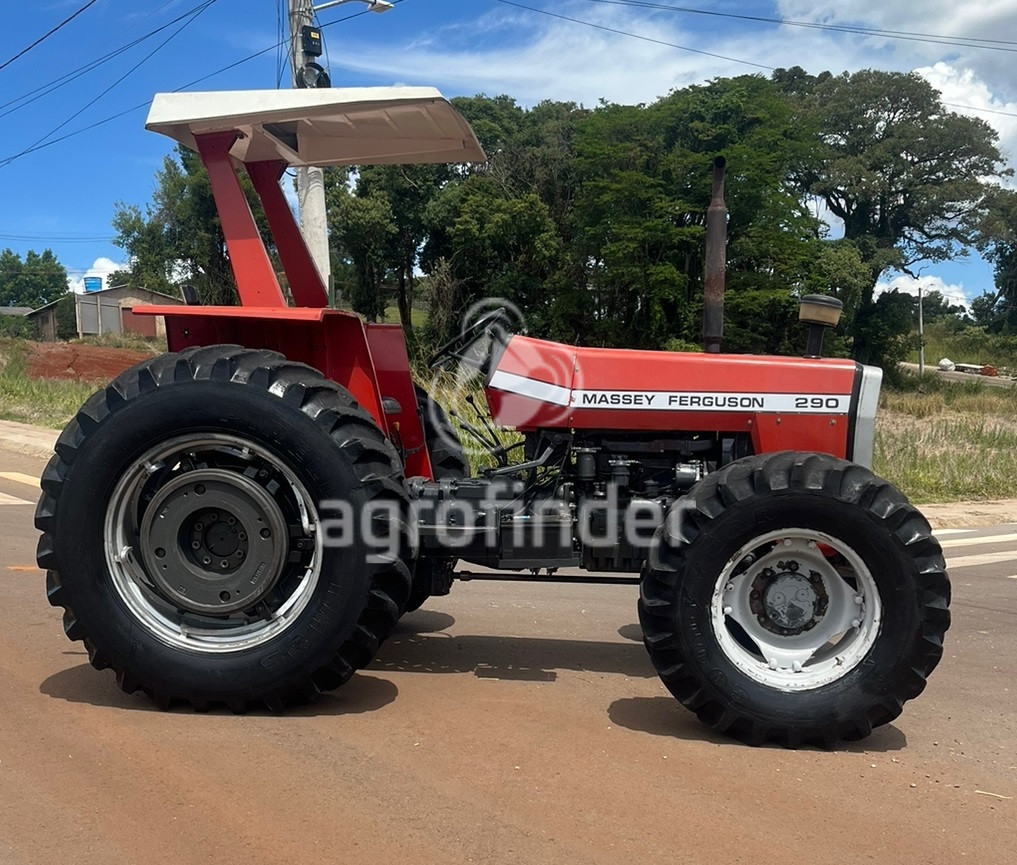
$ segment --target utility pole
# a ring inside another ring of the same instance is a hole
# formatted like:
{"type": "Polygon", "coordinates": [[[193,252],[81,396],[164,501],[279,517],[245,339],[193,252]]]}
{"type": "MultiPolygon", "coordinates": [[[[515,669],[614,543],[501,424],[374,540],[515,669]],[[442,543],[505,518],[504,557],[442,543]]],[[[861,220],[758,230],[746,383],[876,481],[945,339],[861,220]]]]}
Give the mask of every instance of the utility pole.
{"type": "Polygon", "coordinates": [[[923,311],[923,293],[921,281],[918,282],[918,326],[919,340],[918,355],[919,375],[924,375],[924,334],[923,311]]]}
{"type": "MultiPolygon", "coordinates": [[[[297,169],[297,192],[301,229],[310,254],[324,284],[328,285],[330,269],[323,171],[321,167],[302,167],[297,169]]],[[[304,54],[302,42],[302,28],[312,24],[313,13],[311,0],[289,0],[289,25],[292,86],[297,87],[297,76],[306,63],[315,59],[304,54]]]]}
{"type": "MultiPolygon", "coordinates": [[[[324,284],[330,285],[330,267],[323,171],[320,167],[297,168],[297,190],[301,229],[306,245],[324,284]]],[[[311,0],[288,0],[292,87],[331,86],[326,72],[313,63],[320,53],[320,35],[314,34],[318,44],[318,53],[307,53],[303,39],[304,27],[311,27],[315,12],[345,4],[354,0],[330,0],[314,7],[311,0]],[[313,77],[313,83],[303,73],[308,64],[320,74],[313,77]]],[[[393,8],[393,4],[384,0],[359,0],[367,5],[371,12],[381,13],[393,8]]]]}

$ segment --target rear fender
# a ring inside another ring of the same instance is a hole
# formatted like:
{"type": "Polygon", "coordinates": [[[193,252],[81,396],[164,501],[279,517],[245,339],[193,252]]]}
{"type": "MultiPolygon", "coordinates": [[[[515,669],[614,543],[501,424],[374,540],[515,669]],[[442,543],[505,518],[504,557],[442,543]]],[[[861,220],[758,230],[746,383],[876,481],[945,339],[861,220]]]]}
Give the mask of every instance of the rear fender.
{"type": "Polygon", "coordinates": [[[432,477],[401,328],[396,325],[367,325],[357,316],[343,311],[319,308],[176,306],[139,306],[132,309],[135,315],[164,315],[169,351],[180,351],[189,347],[229,344],[276,351],[293,361],[305,363],[348,390],[363,408],[370,413],[386,436],[404,453],[406,475],[432,477]],[[389,398],[390,412],[385,412],[383,398],[389,398]]]}

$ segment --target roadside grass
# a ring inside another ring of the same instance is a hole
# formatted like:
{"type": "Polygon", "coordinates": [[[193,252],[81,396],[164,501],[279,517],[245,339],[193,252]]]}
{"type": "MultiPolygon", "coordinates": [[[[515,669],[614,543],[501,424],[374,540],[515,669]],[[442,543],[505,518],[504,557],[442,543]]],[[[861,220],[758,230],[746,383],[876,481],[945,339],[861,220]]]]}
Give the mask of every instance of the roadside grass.
{"type": "MultiPolygon", "coordinates": [[[[983,328],[971,326],[958,330],[944,322],[940,321],[928,324],[925,329],[924,338],[926,363],[935,366],[941,358],[948,358],[957,363],[991,364],[997,367],[1001,374],[1007,371],[1011,373],[1017,372],[1017,336],[987,333],[983,328]]],[[[912,335],[908,360],[914,364],[918,361],[918,337],[916,333],[912,335]]]]}
{"type": "MultiPolygon", "coordinates": [[[[410,311],[410,315],[412,327],[416,330],[422,328],[426,325],[428,318],[427,311],[412,305],[410,311]]],[[[386,308],[382,317],[382,321],[386,323],[392,323],[399,324],[401,321],[397,306],[392,305],[386,308]]]]}
{"type": "Polygon", "coordinates": [[[874,471],[895,484],[916,503],[940,502],[1017,497],[1017,390],[986,387],[982,382],[949,383],[932,379],[932,383],[908,382],[905,390],[886,390],[882,393],[876,427],[874,471]]]}
{"type": "Polygon", "coordinates": [[[168,351],[165,337],[150,338],[128,331],[88,336],[72,340],[72,344],[85,344],[103,347],[122,349],[127,349],[143,353],[148,353],[154,356],[168,351]]]}
{"type": "MultiPolygon", "coordinates": [[[[915,376],[904,379],[903,389],[883,389],[877,420],[873,470],[895,484],[917,504],[937,502],[1017,497],[1017,389],[991,388],[978,381],[955,383],[944,382],[933,375],[920,380],[915,376]]],[[[60,430],[103,382],[32,379],[27,374],[27,344],[20,340],[0,338],[0,419],[12,420],[60,430]]],[[[421,382],[445,409],[456,412],[476,427],[483,427],[467,397],[479,408],[485,408],[484,394],[476,383],[459,387],[451,376],[439,375],[435,381],[421,376],[421,382]]],[[[460,432],[473,471],[493,463],[464,430],[460,432]]],[[[518,433],[498,431],[498,439],[504,447],[522,440],[518,433]]],[[[514,462],[522,458],[519,448],[512,453],[514,462]]]]}
{"type": "Polygon", "coordinates": [[[0,340],[0,419],[10,420],[57,429],[63,428],[85,401],[102,383],[96,381],[32,379],[27,374],[26,346],[24,342],[13,340],[0,340]]]}

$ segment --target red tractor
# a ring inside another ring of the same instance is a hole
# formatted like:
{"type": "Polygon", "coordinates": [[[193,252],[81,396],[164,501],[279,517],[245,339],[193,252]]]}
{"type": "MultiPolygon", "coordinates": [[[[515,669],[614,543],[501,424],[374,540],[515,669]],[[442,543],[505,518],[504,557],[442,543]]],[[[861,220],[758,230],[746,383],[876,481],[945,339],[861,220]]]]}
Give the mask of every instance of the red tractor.
{"type": "MultiPolygon", "coordinates": [[[[67,637],[83,641],[95,668],[111,667],[125,692],[144,691],[159,705],[281,709],[339,686],[368,664],[403,612],[449,590],[452,580],[512,572],[515,578],[581,580],[581,569],[639,583],[638,612],[648,653],[667,688],[708,725],[750,743],[825,744],[862,736],[897,717],[905,701],[919,695],[942,653],[950,590],[941,550],[926,521],[899,491],[870,471],[880,371],[847,360],[613,350],[562,345],[513,334],[502,309],[483,314],[436,354],[435,365],[456,361],[482,374],[491,420],[471,432],[487,443],[496,465],[472,477],[448,417],[413,383],[402,330],[331,308],[278,181],[288,166],[485,160],[471,128],[437,92],[426,87],[157,95],[147,125],[197,150],[208,169],[243,306],[135,307],[134,313],[164,316],[170,353],[137,365],[91,397],[61,435],[44,474],[36,519],[50,602],[63,608],[67,637]],[[293,302],[282,291],[235,172],[242,163],[262,199],[293,302]],[[492,434],[496,426],[520,433],[522,453],[513,462],[492,434]],[[483,570],[456,572],[457,560],[483,570]]],[[[830,302],[820,297],[802,308],[818,327],[835,320],[830,302]]]]}

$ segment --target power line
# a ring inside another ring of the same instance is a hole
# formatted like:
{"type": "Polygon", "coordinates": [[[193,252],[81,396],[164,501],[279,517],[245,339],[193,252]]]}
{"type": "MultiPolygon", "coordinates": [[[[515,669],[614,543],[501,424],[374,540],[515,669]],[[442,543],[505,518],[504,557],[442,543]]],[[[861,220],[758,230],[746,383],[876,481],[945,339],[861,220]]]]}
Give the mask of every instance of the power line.
{"type": "MultiPolygon", "coordinates": [[[[657,39],[608,27],[591,22],[554,13],[510,0],[496,0],[498,2],[590,27],[656,44],[672,47],[738,63],[775,71],[775,67],[740,59],[694,49],[657,39]]],[[[736,18],[750,18],[745,16],[723,13],[710,12],[666,6],[633,0],[588,0],[588,2],[599,2],[630,6],[644,6],[693,12],[736,18]]],[[[1017,117],[1017,113],[1002,110],[978,107],[949,102],[941,102],[943,106],[961,109],[977,113],[984,113],[1012,117],[1017,117]]],[[[776,23],[790,23],[772,19],[751,19],[768,21],[776,23]]],[[[881,32],[890,33],[895,31],[865,31],[862,27],[857,30],[869,33],[881,32]]],[[[845,29],[830,25],[830,29],[845,29]]],[[[818,26],[818,25],[801,24],[801,26],[818,26]]]]}
{"type": "Polygon", "coordinates": [[[85,4],[72,14],[33,42],[0,65],[0,70],[2,70],[40,44],[73,20],[97,2],[97,0],[89,0],[85,4]]]}
{"type": "Polygon", "coordinates": [[[49,95],[74,80],[116,58],[200,10],[207,0],[203,2],[144,35],[80,67],[36,87],[31,91],[0,104],[0,110],[15,106],[0,114],[0,118],[7,116],[36,101],[49,95]],[[14,105],[20,101],[21,105],[14,105]]]}
{"type": "Polygon", "coordinates": [[[276,89],[281,88],[283,78],[285,69],[286,55],[283,46],[285,42],[285,27],[284,23],[285,13],[284,7],[287,0],[276,0],[277,34],[277,38],[279,42],[277,46],[276,63],[276,89]]]}
{"type": "Polygon", "coordinates": [[[1012,117],[1017,117],[1017,113],[1002,110],[987,108],[970,106],[949,102],[942,102],[944,106],[963,109],[971,111],[991,114],[1012,117]]]}
{"type": "Polygon", "coordinates": [[[891,30],[788,20],[783,19],[698,9],[651,2],[647,0],[585,0],[588,2],[700,15],[811,29],[815,29],[928,43],[1017,53],[1017,46],[1017,41],[988,39],[896,30],[891,30]]]}
{"type": "MultiPolygon", "coordinates": [[[[14,160],[52,146],[106,124],[133,112],[150,106],[151,100],[147,99],[142,102],[61,136],[30,147],[18,154],[0,161],[0,169],[14,160]]],[[[289,40],[283,40],[253,53],[176,88],[171,92],[179,92],[225,72],[277,49],[280,44],[284,44],[289,40]]],[[[369,8],[321,25],[323,29],[353,19],[368,13],[369,8]]],[[[394,6],[406,1],[404,0],[391,0],[394,6]]]]}
{"type": "Polygon", "coordinates": [[[207,0],[174,31],[134,67],[131,68],[83,106],[41,138],[24,150],[0,161],[0,168],[4,167],[22,156],[32,152],[111,91],[134,73],[137,68],[149,60],[199,17],[202,13],[215,4],[219,0],[207,0]]]}
{"type": "Polygon", "coordinates": [[[510,0],[498,0],[498,2],[511,6],[604,31],[633,38],[652,43],[718,59],[763,69],[774,72],[775,67],[752,61],[744,60],[682,45],[638,34],[551,12],[547,10],[529,6],[510,0]]]}

